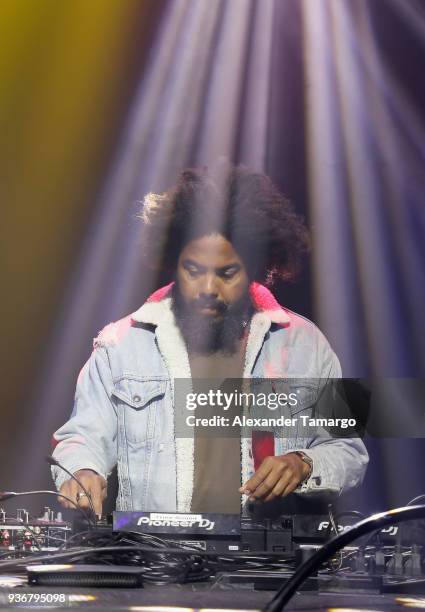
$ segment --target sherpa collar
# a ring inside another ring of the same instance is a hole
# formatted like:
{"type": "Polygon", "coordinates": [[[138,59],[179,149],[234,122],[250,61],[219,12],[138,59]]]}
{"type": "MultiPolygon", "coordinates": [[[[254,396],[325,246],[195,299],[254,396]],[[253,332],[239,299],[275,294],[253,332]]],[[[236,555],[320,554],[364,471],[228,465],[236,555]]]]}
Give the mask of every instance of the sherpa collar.
{"type": "MultiPolygon", "coordinates": [[[[163,322],[171,322],[175,319],[171,309],[171,293],[174,283],[170,283],[151,294],[146,301],[132,316],[135,321],[159,326],[163,322]]],[[[255,309],[259,313],[264,313],[271,323],[275,323],[284,326],[290,324],[290,319],[287,313],[279,304],[271,292],[264,286],[259,283],[253,282],[249,286],[249,291],[252,303],[255,309]]]]}
{"type": "MultiPolygon", "coordinates": [[[[143,305],[131,316],[134,321],[156,326],[155,331],[159,349],[164,359],[172,381],[178,378],[191,379],[190,363],[185,343],[176,322],[171,306],[171,293],[173,282],[153,293],[143,305]]],[[[257,356],[260,351],[266,334],[269,330],[272,322],[286,327],[290,322],[290,318],[284,309],[280,306],[271,292],[265,287],[258,283],[251,283],[249,290],[253,306],[256,310],[251,320],[246,350],[243,375],[244,379],[250,377],[257,356]]],[[[193,489],[194,467],[194,438],[175,438],[176,457],[177,510],[181,512],[190,512],[193,489]]],[[[247,480],[252,469],[251,441],[245,437],[241,437],[242,472],[241,477],[243,483],[247,480]]]]}

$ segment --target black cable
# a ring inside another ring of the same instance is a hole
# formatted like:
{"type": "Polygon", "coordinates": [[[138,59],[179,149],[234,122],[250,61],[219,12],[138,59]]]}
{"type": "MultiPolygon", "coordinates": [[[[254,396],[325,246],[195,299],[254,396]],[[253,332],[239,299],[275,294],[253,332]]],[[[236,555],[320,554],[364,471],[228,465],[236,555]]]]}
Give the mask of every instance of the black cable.
{"type": "MultiPolygon", "coordinates": [[[[326,530],[326,535],[329,536],[333,526],[335,533],[340,533],[335,528],[338,524],[339,520],[344,517],[355,517],[366,518],[365,514],[359,511],[354,510],[350,510],[342,511],[335,515],[332,512],[332,504],[329,504],[328,507],[329,516],[332,514],[335,525],[330,524],[326,530]]],[[[369,537],[364,544],[364,547],[367,547],[372,540],[376,538],[378,542],[378,545],[382,545],[380,533],[376,532],[369,537]]],[[[341,555],[342,558],[342,552],[341,555]]]]}
{"type": "MultiPolygon", "coordinates": [[[[402,550],[403,546],[403,537],[405,534],[405,530],[403,530],[403,526],[400,526],[400,528],[397,533],[396,536],[396,546],[398,550],[402,550]]],[[[419,501],[425,499],[425,494],[420,494],[409,501],[409,502],[405,505],[409,507],[416,504],[419,501]]]]}
{"type": "Polygon", "coordinates": [[[408,520],[421,518],[425,518],[425,505],[408,506],[373,515],[363,520],[324,544],[314,555],[300,566],[292,577],[283,585],[264,609],[264,612],[280,612],[288,602],[299,587],[310,574],[320,567],[320,565],[326,561],[340,549],[359,537],[373,531],[395,523],[399,523],[408,520]]]}
{"type": "Polygon", "coordinates": [[[94,516],[93,522],[96,529],[97,525],[97,517],[91,495],[85,487],[77,477],[52,456],[45,456],[45,460],[52,466],[56,466],[63,470],[67,474],[79,485],[87,497],[92,511],[94,516]]]}
{"type": "Polygon", "coordinates": [[[219,571],[242,571],[247,568],[261,570],[285,571],[294,569],[287,559],[282,560],[281,553],[269,553],[263,554],[243,552],[229,552],[225,553],[205,551],[169,540],[164,540],[151,534],[142,534],[134,532],[118,533],[101,533],[94,530],[73,535],[72,540],[91,545],[46,555],[33,555],[29,561],[28,557],[0,562],[0,570],[12,570],[33,563],[46,562],[54,563],[65,558],[68,562],[84,563],[125,564],[140,567],[145,581],[155,584],[180,583],[205,581],[215,576],[219,571]],[[174,544],[176,548],[169,548],[174,544]]]}
{"type": "MultiPolygon", "coordinates": [[[[200,550],[195,552],[190,551],[178,548],[153,548],[141,545],[129,545],[125,546],[119,545],[114,546],[97,547],[85,547],[53,554],[39,555],[33,555],[30,561],[37,563],[47,561],[54,562],[57,560],[86,557],[90,555],[96,556],[106,553],[144,553],[148,555],[152,555],[156,557],[160,555],[167,555],[166,560],[171,555],[175,555],[179,557],[186,556],[211,558],[219,560],[229,557],[233,560],[250,559],[249,553],[243,552],[226,552],[225,554],[218,552],[200,550]]],[[[22,564],[22,560],[0,562],[0,571],[22,564]]],[[[275,558],[279,558],[280,553],[272,552],[268,552],[264,559],[275,558]]],[[[252,556],[258,560],[258,553],[252,556]]]]}

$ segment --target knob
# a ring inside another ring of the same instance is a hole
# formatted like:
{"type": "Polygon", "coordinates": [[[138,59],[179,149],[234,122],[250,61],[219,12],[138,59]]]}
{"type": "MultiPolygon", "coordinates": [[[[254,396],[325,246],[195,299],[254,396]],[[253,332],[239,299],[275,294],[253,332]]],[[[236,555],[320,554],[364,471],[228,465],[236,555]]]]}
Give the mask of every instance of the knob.
{"type": "Polygon", "coordinates": [[[24,509],[20,508],[22,509],[17,509],[17,520],[24,522],[28,522],[29,516],[29,512],[24,509]]]}

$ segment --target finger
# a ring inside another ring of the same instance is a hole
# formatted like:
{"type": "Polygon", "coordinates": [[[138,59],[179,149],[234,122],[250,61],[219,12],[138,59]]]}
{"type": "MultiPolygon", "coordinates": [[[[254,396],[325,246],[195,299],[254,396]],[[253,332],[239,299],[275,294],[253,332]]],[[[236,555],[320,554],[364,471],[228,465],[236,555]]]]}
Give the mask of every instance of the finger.
{"type": "Polygon", "coordinates": [[[257,488],[251,495],[249,498],[253,500],[258,499],[264,499],[273,489],[281,479],[285,486],[290,479],[292,471],[286,462],[278,461],[280,462],[271,461],[272,469],[266,479],[257,488]]]}
{"type": "Polygon", "coordinates": [[[102,515],[102,496],[100,490],[99,490],[92,495],[92,499],[94,510],[97,516],[98,515],[102,515]]]}
{"type": "Polygon", "coordinates": [[[267,486],[265,482],[262,482],[250,496],[249,499],[250,501],[254,501],[263,499],[270,491],[272,487],[267,486]]]}
{"type": "MultiPolygon", "coordinates": [[[[257,488],[250,496],[250,500],[263,499],[273,490],[277,483],[281,480],[285,480],[285,476],[275,471],[270,474],[257,488]]],[[[285,483],[286,486],[286,480],[285,483]]]]}
{"type": "Polygon", "coordinates": [[[280,496],[284,497],[296,490],[299,484],[299,480],[296,478],[292,478],[285,488],[280,496]]]}
{"type": "MultiPolygon", "coordinates": [[[[104,493],[102,486],[102,480],[98,477],[94,477],[91,481],[86,488],[91,498],[91,501],[93,505],[94,511],[97,515],[102,513],[102,505],[104,493]]],[[[90,501],[87,497],[83,497],[80,501],[84,502],[84,507],[91,507],[90,501]]]]}
{"type": "Polygon", "coordinates": [[[284,491],[287,486],[287,482],[283,479],[281,478],[276,484],[272,490],[263,501],[266,502],[271,501],[277,497],[281,497],[284,491]]]}
{"type": "Polygon", "coordinates": [[[291,474],[287,474],[286,477],[282,477],[276,484],[272,491],[262,500],[265,502],[271,501],[277,497],[283,497],[290,494],[297,488],[299,483],[297,478],[294,478],[291,474]]]}
{"type": "Polygon", "coordinates": [[[259,468],[249,480],[240,488],[240,492],[245,493],[249,492],[252,494],[263,481],[265,480],[272,469],[272,463],[267,460],[267,457],[262,463],[259,468]]]}
{"type": "MultiPolygon", "coordinates": [[[[106,482],[103,478],[96,474],[92,473],[93,474],[86,474],[82,475],[79,479],[81,486],[79,489],[80,494],[87,492],[91,497],[101,494],[102,487],[106,486],[106,482]]],[[[83,495],[82,500],[87,498],[83,495]]]]}
{"type": "Polygon", "coordinates": [[[268,465],[263,462],[257,471],[253,475],[241,488],[241,492],[253,492],[264,480],[267,476],[271,469],[268,465]]]}
{"type": "Polygon", "coordinates": [[[79,495],[82,491],[81,487],[73,480],[70,481],[69,490],[69,496],[74,502],[74,504],[70,504],[71,508],[75,509],[80,506],[79,499],[79,495]]]}
{"type": "MultiPolygon", "coordinates": [[[[77,489],[76,483],[75,483],[70,479],[63,484],[60,489],[60,494],[66,496],[71,500],[75,500],[76,493],[77,489]]],[[[75,508],[74,504],[68,500],[63,497],[59,497],[58,499],[63,506],[67,508],[75,508]]]]}
{"type": "MultiPolygon", "coordinates": [[[[73,500],[77,507],[85,508],[89,506],[88,499],[84,492],[82,487],[75,480],[71,479],[68,483],[69,483],[68,493],[69,497],[73,500]],[[80,499],[80,494],[82,496],[80,499]]],[[[83,484],[84,487],[88,488],[87,483],[82,482],[82,478],[79,478],[79,482],[83,484]]],[[[70,505],[70,507],[75,509],[75,505],[70,505]]]]}
{"type": "Polygon", "coordinates": [[[87,509],[91,507],[90,501],[87,495],[81,490],[79,493],[79,495],[77,503],[79,508],[82,508],[87,509]]]}
{"type": "Polygon", "coordinates": [[[101,477],[98,478],[100,478],[101,488],[101,494],[102,500],[106,499],[107,495],[107,481],[101,477]]]}
{"type": "Polygon", "coordinates": [[[71,506],[70,502],[63,497],[61,496],[66,494],[61,491],[60,490],[60,495],[58,495],[57,499],[60,504],[65,508],[70,508],[71,506]]]}
{"type": "Polygon", "coordinates": [[[81,488],[77,491],[77,502],[76,502],[79,508],[86,509],[91,509],[93,504],[94,511],[96,512],[96,508],[97,500],[100,499],[100,494],[97,490],[92,487],[88,486],[84,492],[81,488]]]}
{"type": "Polygon", "coordinates": [[[90,498],[86,495],[84,491],[80,490],[80,496],[77,503],[79,508],[86,510],[91,510],[93,505],[94,512],[97,514],[101,513],[102,501],[99,493],[95,491],[87,489],[87,492],[90,496],[90,498]]]}

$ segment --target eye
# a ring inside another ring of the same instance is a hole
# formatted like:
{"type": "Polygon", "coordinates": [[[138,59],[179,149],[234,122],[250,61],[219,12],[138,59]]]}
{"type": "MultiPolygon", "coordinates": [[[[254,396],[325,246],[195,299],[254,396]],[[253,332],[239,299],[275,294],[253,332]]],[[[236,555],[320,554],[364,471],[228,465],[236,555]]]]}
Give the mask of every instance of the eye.
{"type": "Polygon", "coordinates": [[[238,272],[238,268],[230,268],[222,272],[222,274],[223,278],[228,279],[230,279],[234,277],[237,273],[238,272]]]}
{"type": "Polygon", "coordinates": [[[199,269],[194,266],[186,266],[186,270],[190,276],[194,278],[198,276],[199,276],[200,272],[199,269]]]}

